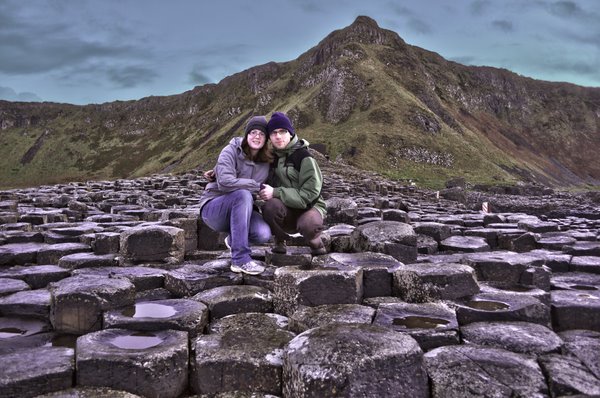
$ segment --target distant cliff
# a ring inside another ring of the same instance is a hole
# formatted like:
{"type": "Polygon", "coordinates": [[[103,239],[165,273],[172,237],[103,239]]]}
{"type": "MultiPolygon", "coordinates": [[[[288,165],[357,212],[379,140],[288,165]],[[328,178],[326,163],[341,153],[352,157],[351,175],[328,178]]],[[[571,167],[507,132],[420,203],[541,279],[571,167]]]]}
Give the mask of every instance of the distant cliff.
{"type": "Polygon", "coordinates": [[[332,160],[339,159],[364,169],[374,170],[392,177],[417,179],[423,185],[438,186],[449,178],[461,176],[470,182],[499,184],[530,181],[553,186],[600,185],[600,89],[532,80],[502,69],[465,66],[446,60],[437,54],[407,44],[393,32],[379,28],[376,22],[367,17],[359,17],[352,25],[332,33],[294,61],[261,65],[227,77],[217,84],[204,85],[178,95],[96,105],[78,106],[65,104],[0,102],[0,186],[5,188],[75,180],[108,179],[211,167],[220,150],[232,136],[240,134],[248,116],[284,110],[292,117],[301,136],[324,149],[332,160]]]}

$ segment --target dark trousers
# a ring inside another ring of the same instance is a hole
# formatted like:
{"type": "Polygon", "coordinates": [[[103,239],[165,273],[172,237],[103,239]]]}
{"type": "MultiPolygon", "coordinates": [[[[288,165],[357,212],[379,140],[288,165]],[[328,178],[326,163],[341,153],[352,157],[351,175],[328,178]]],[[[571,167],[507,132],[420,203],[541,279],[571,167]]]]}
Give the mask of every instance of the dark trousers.
{"type": "Polygon", "coordinates": [[[273,198],[266,202],[262,210],[264,219],[270,228],[277,241],[284,241],[289,238],[288,233],[294,233],[299,232],[306,240],[311,249],[317,249],[323,247],[320,235],[323,230],[323,219],[319,211],[313,208],[306,210],[292,208],[288,207],[278,198],[273,198]]]}

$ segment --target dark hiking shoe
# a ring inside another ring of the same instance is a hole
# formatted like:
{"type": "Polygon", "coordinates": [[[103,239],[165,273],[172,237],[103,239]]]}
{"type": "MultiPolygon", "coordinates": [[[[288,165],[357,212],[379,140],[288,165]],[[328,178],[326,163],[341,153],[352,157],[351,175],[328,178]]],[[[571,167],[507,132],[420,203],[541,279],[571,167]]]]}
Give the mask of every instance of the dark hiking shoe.
{"type": "Polygon", "coordinates": [[[286,242],[284,241],[276,241],[274,247],[273,245],[272,252],[274,253],[281,254],[285,254],[287,253],[287,249],[286,242]]]}

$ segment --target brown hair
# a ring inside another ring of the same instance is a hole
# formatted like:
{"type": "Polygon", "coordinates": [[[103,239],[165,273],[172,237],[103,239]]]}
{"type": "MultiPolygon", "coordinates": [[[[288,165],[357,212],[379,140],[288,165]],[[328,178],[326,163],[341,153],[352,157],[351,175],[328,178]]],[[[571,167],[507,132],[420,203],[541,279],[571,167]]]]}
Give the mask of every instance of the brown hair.
{"type": "Polygon", "coordinates": [[[257,153],[253,158],[251,154],[250,149],[248,142],[248,134],[246,134],[243,139],[241,146],[245,154],[247,159],[257,162],[270,163],[273,161],[273,157],[270,146],[268,144],[268,138],[265,139],[265,143],[261,149],[257,153]]]}

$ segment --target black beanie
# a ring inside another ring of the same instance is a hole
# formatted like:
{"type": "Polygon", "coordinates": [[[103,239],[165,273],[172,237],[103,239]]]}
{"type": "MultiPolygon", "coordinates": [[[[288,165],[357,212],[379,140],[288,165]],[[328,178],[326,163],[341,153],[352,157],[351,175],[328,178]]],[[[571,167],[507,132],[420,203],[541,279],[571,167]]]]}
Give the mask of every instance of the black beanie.
{"type": "Polygon", "coordinates": [[[276,129],[281,128],[288,130],[292,138],[295,134],[295,132],[291,122],[287,115],[281,112],[274,112],[270,119],[268,123],[267,130],[269,134],[276,129]]]}
{"type": "Polygon", "coordinates": [[[268,137],[267,130],[267,120],[265,116],[252,116],[254,117],[250,118],[245,128],[245,135],[246,135],[251,131],[255,129],[257,129],[261,131],[267,135],[268,137]]]}

